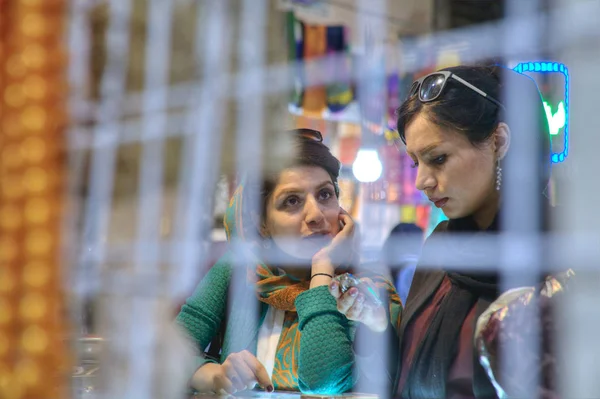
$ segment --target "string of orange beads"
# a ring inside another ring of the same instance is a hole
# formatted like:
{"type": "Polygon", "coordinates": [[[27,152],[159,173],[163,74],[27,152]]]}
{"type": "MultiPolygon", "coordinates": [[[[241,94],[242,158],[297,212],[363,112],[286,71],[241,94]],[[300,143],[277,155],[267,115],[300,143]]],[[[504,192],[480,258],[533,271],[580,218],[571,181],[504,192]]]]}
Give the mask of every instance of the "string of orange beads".
{"type": "Polygon", "coordinates": [[[68,398],[68,348],[66,342],[66,315],[59,258],[61,208],[65,175],[65,145],[67,93],[65,79],[66,59],[63,46],[66,9],[66,0],[0,0],[0,283],[0,398],[12,399],[68,398]]]}

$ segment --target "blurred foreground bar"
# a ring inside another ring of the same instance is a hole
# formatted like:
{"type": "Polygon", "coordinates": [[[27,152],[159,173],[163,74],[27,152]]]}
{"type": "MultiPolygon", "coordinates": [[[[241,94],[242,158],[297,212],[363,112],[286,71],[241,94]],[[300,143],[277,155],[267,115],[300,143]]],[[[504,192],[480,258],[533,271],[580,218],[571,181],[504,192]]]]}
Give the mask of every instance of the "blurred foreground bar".
{"type": "Polygon", "coordinates": [[[66,342],[67,320],[59,259],[61,250],[60,233],[65,165],[66,97],[67,93],[64,75],[67,64],[63,46],[66,1],[58,0],[0,0],[0,88],[3,95],[0,111],[0,381],[0,398],[12,399],[52,397],[57,398],[68,398],[69,353],[66,342]]]}

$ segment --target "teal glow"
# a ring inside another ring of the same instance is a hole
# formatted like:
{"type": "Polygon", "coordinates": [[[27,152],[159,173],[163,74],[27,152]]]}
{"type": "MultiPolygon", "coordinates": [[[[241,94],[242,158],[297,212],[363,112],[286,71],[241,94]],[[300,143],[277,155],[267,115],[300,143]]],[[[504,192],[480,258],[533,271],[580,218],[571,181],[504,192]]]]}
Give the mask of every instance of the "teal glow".
{"type": "Polygon", "coordinates": [[[568,69],[564,64],[555,62],[524,62],[517,65],[512,69],[520,73],[530,72],[549,73],[561,73],[565,80],[564,101],[559,102],[555,113],[552,112],[552,106],[544,100],[544,105],[550,128],[550,135],[558,135],[560,129],[564,129],[564,139],[562,152],[556,153],[552,153],[551,158],[551,162],[556,163],[563,162],[569,154],[569,73],[568,69]]]}
{"type": "Polygon", "coordinates": [[[555,113],[552,112],[552,107],[547,101],[543,101],[544,108],[550,129],[550,135],[557,135],[561,129],[565,126],[566,120],[566,115],[565,111],[564,102],[562,101],[558,104],[557,109],[555,113]]]}

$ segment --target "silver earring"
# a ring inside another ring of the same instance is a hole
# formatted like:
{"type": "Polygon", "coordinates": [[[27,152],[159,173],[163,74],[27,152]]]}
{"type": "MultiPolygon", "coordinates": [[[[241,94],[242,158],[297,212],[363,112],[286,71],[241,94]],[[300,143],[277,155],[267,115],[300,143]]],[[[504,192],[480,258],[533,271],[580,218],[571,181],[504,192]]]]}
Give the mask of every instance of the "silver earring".
{"type": "Polygon", "coordinates": [[[499,191],[500,191],[501,186],[502,182],[502,168],[500,167],[500,163],[498,160],[496,168],[496,190],[499,191]]]}

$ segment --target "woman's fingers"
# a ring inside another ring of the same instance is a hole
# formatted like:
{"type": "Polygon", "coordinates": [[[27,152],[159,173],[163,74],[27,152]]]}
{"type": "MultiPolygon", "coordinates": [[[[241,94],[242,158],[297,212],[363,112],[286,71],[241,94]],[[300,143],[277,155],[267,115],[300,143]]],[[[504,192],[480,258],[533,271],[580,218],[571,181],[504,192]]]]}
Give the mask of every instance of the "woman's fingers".
{"type": "Polygon", "coordinates": [[[359,292],[358,288],[352,287],[348,291],[341,295],[337,301],[337,310],[346,315],[348,311],[354,304],[359,292]]]}
{"type": "Polygon", "coordinates": [[[341,297],[342,294],[341,293],[339,284],[337,281],[333,280],[329,285],[329,291],[332,296],[337,300],[341,297]]]}
{"type": "Polygon", "coordinates": [[[237,365],[238,361],[235,360],[235,355],[233,355],[233,359],[230,359],[230,361],[224,363],[223,366],[225,371],[225,375],[231,384],[231,385],[236,391],[240,391],[245,389],[245,384],[242,378],[237,371],[238,366],[237,365]]]}
{"type": "Polygon", "coordinates": [[[232,382],[225,373],[215,375],[213,383],[214,391],[219,394],[233,394],[237,392],[237,390],[234,386],[232,382]]]}
{"type": "Polygon", "coordinates": [[[355,225],[354,221],[348,213],[344,209],[340,208],[339,220],[342,222],[343,226],[342,228],[336,237],[345,238],[350,237],[354,233],[355,225]]]}
{"type": "Polygon", "coordinates": [[[259,385],[269,392],[272,392],[274,388],[273,387],[271,380],[265,368],[259,360],[253,355],[247,351],[240,352],[241,353],[246,364],[254,375],[259,385]]]}
{"type": "Polygon", "coordinates": [[[236,365],[236,371],[240,377],[243,383],[243,389],[253,389],[258,382],[254,372],[248,365],[245,360],[243,360],[236,365]]]}
{"type": "Polygon", "coordinates": [[[364,294],[359,293],[356,298],[352,306],[350,306],[346,313],[346,317],[351,320],[358,321],[362,321],[362,313],[365,308],[364,304],[365,300],[364,294]]]}

